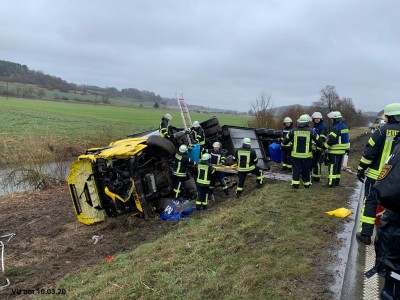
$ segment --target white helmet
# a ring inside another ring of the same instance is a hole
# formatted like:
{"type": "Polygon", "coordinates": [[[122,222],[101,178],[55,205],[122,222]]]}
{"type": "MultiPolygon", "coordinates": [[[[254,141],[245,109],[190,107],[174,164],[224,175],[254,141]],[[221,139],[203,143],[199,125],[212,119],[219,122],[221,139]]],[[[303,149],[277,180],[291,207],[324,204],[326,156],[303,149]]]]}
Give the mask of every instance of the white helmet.
{"type": "Polygon", "coordinates": [[[172,116],[168,113],[164,115],[164,119],[165,118],[169,120],[172,120],[172,116]]]}
{"type": "Polygon", "coordinates": [[[302,114],[304,115],[301,115],[297,121],[299,123],[307,123],[311,121],[311,117],[307,114],[302,114]]]}
{"type": "Polygon", "coordinates": [[[198,121],[194,121],[193,123],[193,127],[196,128],[200,127],[200,125],[198,121]]]}
{"type": "Polygon", "coordinates": [[[283,121],[283,123],[292,123],[293,122],[291,118],[289,117],[285,117],[283,121]]]}
{"type": "Polygon", "coordinates": [[[206,153],[202,155],[201,158],[202,161],[208,161],[210,157],[210,155],[206,153]]]}
{"type": "Polygon", "coordinates": [[[311,119],[322,119],[323,118],[321,113],[319,112],[314,112],[311,117],[313,118],[311,119]]]}
{"type": "Polygon", "coordinates": [[[327,114],[328,118],[333,119],[342,118],[342,116],[340,112],[338,111],[334,111],[330,112],[328,115],[327,114]]]}
{"type": "Polygon", "coordinates": [[[251,145],[251,139],[249,138],[243,138],[242,143],[242,144],[247,145],[251,145]]]}
{"type": "Polygon", "coordinates": [[[221,146],[219,142],[214,142],[212,146],[214,147],[212,148],[220,148],[221,146]]]}
{"type": "Polygon", "coordinates": [[[188,147],[185,145],[181,145],[179,148],[179,152],[184,153],[186,153],[188,151],[188,147]]]}

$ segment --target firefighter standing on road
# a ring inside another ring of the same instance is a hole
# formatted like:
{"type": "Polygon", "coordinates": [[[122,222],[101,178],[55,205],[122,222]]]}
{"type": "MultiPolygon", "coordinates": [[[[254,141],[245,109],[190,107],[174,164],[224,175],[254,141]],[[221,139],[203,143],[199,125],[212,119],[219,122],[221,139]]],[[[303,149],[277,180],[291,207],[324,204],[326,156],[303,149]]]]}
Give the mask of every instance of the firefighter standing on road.
{"type": "MultiPolygon", "coordinates": [[[[213,143],[213,148],[210,152],[210,163],[214,165],[224,165],[226,161],[226,159],[225,155],[221,149],[221,145],[218,141],[213,143]]],[[[224,173],[220,171],[215,171],[215,172],[211,179],[210,190],[209,194],[211,198],[212,196],[213,198],[213,193],[216,181],[219,180],[225,194],[229,195],[228,187],[224,179],[224,173]]]]}
{"type": "Polygon", "coordinates": [[[187,167],[190,166],[194,166],[196,163],[187,156],[188,148],[186,145],[180,145],[179,150],[175,155],[173,163],[173,190],[175,194],[175,198],[178,199],[180,194],[187,175],[187,167]]]}
{"type": "Polygon", "coordinates": [[[377,196],[374,190],[371,189],[378,177],[384,165],[389,158],[393,150],[393,145],[394,139],[400,131],[400,103],[394,103],[387,105],[384,109],[384,114],[387,118],[386,124],[380,127],[378,127],[369,140],[365,148],[358,167],[357,176],[363,183],[366,176],[364,204],[360,221],[360,231],[356,235],[357,239],[367,245],[371,244],[371,238],[374,227],[376,215],[376,210],[378,203],[377,196]]]}
{"type": "MultiPolygon", "coordinates": [[[[321,168],[324,156],[321,148],[319,147],[314,143],[313,144],[313,149],[312,168],[312,172],[311,177],[313,182],[319,182],[321,177],[321,168]]],[[[316,132],[324,142],[326,141],[328,129],[324,122],[322,118],[322,114],[319,112],[314,112],[311,117],[313,121],[313,127],[316,132]]]]}
{"type": "Polygon", "coordinates": [[[347,126],[343,123],[344,119],[339,111],[331,111],[327,116],[333,121],[333,125],[327,137],[326,144],[328,151],[328,157],[329,161],[328,170],[329,173],[327,187],[332,187],[339,186],[340,181],[341,177],[341,170],[343,158],[344,154],[349,151],[350,147],[349,136],[349,131],[347,126]]]}
{"type": "MultiPolygon", "coordinates": [[[[290,171],[292,170],[291,151],[292,144],[288,143],[290,144],[286,145],[281,144],[282,154],[282,170],[285,171],[290,171]]],[[[283,123],[285,127],[283,130],[283,138],[288,134],[293,127],[293,122],[291,118],[289,117],[285,117],[283,123]]]]}
{"type": "Polygon", "coordinates": [[[172,121],[172,117],[171,115],[167,113],[162,118],[159,127],[159,132],[161,137],[171,138],[170,137],[170,132],[171,132],[169,124],[168,124],[171,119],[172,121]]]}
{"type": "Polygon", "coordinates": [[[263,172],[257,165],[258,159],[256,152],[251,148],[251,138],[244,138],[242,141],[242,147],[236,150],[233,159],[237,164],[237,168],[239,180],[236,191],[237,198],[240,197],[243,190],[244,184],[246,177],[249,173],[254,173],[257,177],[257,183],[258,187],[262,187],[263,179],[264,179],[263,172]]]}
{"type": "Polygon", "coordinates": [[[378,177],[376,183],[371,189],[376,193],[380,203],[386,208],[386,210],[378,226],[374,244],[375,246],[375,264],[373,268],[365,274],[368,278],[377,273],[385,279],[384,285],[380,295],[380,299],[386,299],[390,300],[400,299],[400,207],[400,187],[398,183],[398,179],[400,174],[400,145],[399,140],[400,136],[398,135],[395,142],[392,146],[394,149],[391,156],[378,177]]]}
{"type": "Polygon", "coordinates": [[[197,192],[196,209],[199,210],[203,209],[204,210],[208,208],[209,187],[211,182],[211,178],[216,170],[209,164],[209,154],[205,153],[202,156],[197,168],[198,172],[196,182],[197,188],[197,192]]]}
{"type": "Polygon", "coordinates": [[[314,141],[319,147],[323,148],[324,144],[322,140],[319,136],[309,125],[311,118],[308,114],[302,114],[297,121],[297,128],[291,129],[282,142],[283,145],[293,144],[292,152],[291,152],[293,168],[292,173],[292,184],[293,188],[298,189],[300,184],[300,175],[302,178],[304,187],[309,188],[311,184],[310,174],[312,158],[312,142],[314,141]]]}

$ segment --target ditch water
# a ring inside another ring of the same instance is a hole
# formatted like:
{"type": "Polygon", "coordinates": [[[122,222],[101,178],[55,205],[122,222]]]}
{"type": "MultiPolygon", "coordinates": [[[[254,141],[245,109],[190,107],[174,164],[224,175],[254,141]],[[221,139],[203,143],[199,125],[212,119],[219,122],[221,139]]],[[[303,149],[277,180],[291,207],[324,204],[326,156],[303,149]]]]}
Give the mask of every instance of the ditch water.
{"type": "Polygon", "coordinates": [[[347,208],[353,212],[346,219],[349,221],[345,223],[342,231],[338,233],[337,237],[339,242],[338,248],[334,250],[332,254],[337,258],[334,265],[331,266],[332,270],[334,273],[334,282],[330,289],[335,294],[334,299],[359,299],[357,298],[347,298],[350,291],[355,294],[359,294],[359,291],[353,291],[357,287],[356,280],[356,269],[354,259],[357,255],[358,244],[356,242],[354,236],[356,232],[358,224],[360,207],[360,202],[362,205],[363,189],[363,185],[359,182],[358,182],[347,208]]]}
{"type": "Polygon", "coordinates": [[[27,177],[28,172],[40,173],[46,175],[51,181],[58,182],[65,181],[69,172],[71,162],[67,161],[61,162],[55,162],[43,164],[26,165],[15,167],[11,167],[0,169],[0,195],[9,195],[16,192],[33,191],[41,182],[34,183],[30,183],[26,180],[22,183],[18,183],[22,180],[27,177]],[[12,172],[15,172],[15,176],[11,180],[7,179],[12,172]]]}

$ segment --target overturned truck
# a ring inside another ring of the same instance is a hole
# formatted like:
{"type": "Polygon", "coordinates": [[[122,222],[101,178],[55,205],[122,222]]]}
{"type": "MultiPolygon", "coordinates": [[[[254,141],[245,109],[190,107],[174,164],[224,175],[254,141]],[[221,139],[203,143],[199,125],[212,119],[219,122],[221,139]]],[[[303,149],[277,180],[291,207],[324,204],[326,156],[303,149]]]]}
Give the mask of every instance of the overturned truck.
{"type": "MultiPolygon", "coordinates": [[[[68,183],[70,193],[78,221],[87,224],[103,221],[108,217],[113,217],[124,214],[139,214],[146,219],[153,217],[164,210],[172,196],[172,172],[171,163],[179,145],[189,143],[185,130],[176,128],[172,131],[174,138],[170,140],[159,136],[156,130],[132,135],[124,139],[116,141],[105,147],[88,149],[85,154],[79,156],[77,161],[71,165],[68,183]]],[[[242,138],[247,137],[252,140],[252,147],[256,152],[259,159],[258,166],[268,171],[270,159],[269,146],[279,141],[282,136],[282,132],[263,128],[259,129],[225,125],[221,126],[217,118],[212,118],[200,123],[205,132],[206,140],[206,147],[210,148],[215,141],[220,142],[226,151],[228,156],[233,154],[236,148],[241,147],[242,138]]],[[[187,177],[185,194],[189,197],[196,197],[196,190],[193,173],[187,177]]]]}

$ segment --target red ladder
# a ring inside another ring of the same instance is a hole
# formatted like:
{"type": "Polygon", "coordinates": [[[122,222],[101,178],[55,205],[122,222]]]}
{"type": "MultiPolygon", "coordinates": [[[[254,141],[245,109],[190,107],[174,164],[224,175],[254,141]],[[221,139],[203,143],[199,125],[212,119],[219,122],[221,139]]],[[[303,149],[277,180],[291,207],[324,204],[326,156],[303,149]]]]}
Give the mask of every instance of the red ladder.
{"type": "Polygon", "coordinates": [[[186,130],[191,128],[192,126],[192,120],[191,120],[189,112],[188,107],[184,99],[182,94],[179,96],[177,96],[177,100],[178,106],[179,107],[182,119],[185,129],[186,130]]]}

